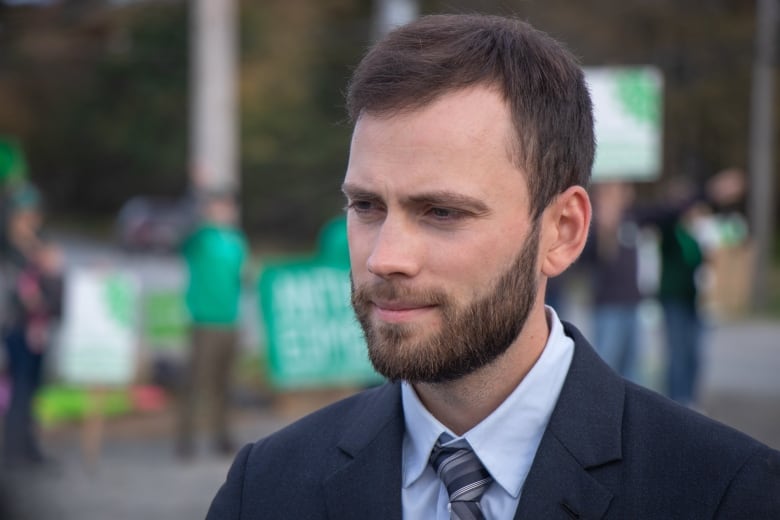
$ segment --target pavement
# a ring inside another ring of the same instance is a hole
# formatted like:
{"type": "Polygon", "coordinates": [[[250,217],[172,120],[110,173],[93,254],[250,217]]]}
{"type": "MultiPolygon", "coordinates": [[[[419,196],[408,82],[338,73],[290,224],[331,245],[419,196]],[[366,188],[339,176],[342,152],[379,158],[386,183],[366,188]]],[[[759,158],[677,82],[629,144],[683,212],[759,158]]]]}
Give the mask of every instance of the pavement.
{"type": "Polygon", "coordinates": [[[780,449],[780,360],[780,322],[739,322],[715,327],[711,332],[711,344],[705,355],[702,389],[701,409],[711,417],[745,432],[776,449],[780,449]]]}
{"type": "MultiPolygon", "coordinates": [[[[203,518],[230,465],[230,458],[209,453],[205,442],[201,442],[199,455],[193,460],[184,464],[175,457],[171,437],[173,423],[170,411],[109,420],[106,424],[101,455],[95,464],[86,464],[81,448],[82,430],[76,425],[45,432],[44,443],[58,461],[58,466],[35,471],[7,473],[3,477],[5,494],[12,511],[0,511],[0,517],[14,520],[41,519],[118,520],[144,518],[171,520],[203,518]]],[[[701,387],[700,411],[751,435],[780,450],[780,341],[780,322],[739,321],[718,324],[710,328],[701,387]]],[[[241,407],[234,411],[234,427],[241,444],[269,434],[301,415],[340,396],[331,392],[318,394],[287,395],[241,407]]],[[[645,353],[650,387],[659,362],[657,347],[651,345],[645,353]]]]}

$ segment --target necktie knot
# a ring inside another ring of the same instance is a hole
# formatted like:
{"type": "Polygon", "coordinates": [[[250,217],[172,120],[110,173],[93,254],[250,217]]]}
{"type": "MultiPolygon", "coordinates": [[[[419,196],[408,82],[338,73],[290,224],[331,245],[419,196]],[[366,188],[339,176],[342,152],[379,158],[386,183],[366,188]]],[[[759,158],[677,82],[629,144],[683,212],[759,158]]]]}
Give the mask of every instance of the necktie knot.
{"type": "Polygon", "coordinates": [[[480,520],[485,518],[478,503],[482,496],[493,480],[472,449],[465,447],[442,447],[438,441],[431,453],[430,462],[433,468],[446,487],[450,500],[452,518],[459,520],[480,520]]]}

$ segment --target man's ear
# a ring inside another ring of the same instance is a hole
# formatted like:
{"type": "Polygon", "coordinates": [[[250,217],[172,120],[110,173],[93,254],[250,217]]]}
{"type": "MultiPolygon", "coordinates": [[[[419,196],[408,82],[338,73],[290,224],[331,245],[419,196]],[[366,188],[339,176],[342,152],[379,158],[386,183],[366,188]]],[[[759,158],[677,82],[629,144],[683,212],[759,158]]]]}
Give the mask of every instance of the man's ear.
{"type": "Polygon", "coordinates": [[[540,254],[542,255],[540,263],[542,273],[549,277],[557,276],[569,267],[578,257],[584,248],[587,238],[591,220],[591,206],[588,194],[582,186],[572,186],[562,193],[547,207],[542,215],[542,240],[540,254]]]}

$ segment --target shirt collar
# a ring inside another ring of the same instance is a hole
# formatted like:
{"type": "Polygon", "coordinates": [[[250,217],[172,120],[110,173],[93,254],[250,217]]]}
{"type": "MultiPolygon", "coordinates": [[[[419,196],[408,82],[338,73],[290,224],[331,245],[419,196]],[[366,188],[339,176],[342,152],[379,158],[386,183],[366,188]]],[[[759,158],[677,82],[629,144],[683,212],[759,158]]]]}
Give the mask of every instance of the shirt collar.
{"type": "Polygon", "coordinates": [[[402,398],[406,427],[403,450],[403,487],[409,487],[420,478],[427,467],[430,452],[441,434],[446,433],[454,438],[454,442],[465,440],[473,449],[493,478],[508,493],[517,499],[530,468],[540,441],[556,403],[570,364],[573,352],[573,341],[565,335],[560,320],[552,308],[546,307],[550,331],[547,342],[540,357],[522,381],[500,406],[481,422],[462,436],[458,437],[431,415],[419,399],[411,384],[405,381],[402,385],[402,398]]]}
{"type": "Polygon", "coordinates": [[[404,381],[401,386],[402,399],[406,428],[406,432],[404,440],[402,465],[403,469],[403,486],[408,487],[421,477],[427,466],[431,451],[441,434],[445,432],[452,436],[456,437],[449,429],[438,421],[423,405],[409,381],[404,381]]]}

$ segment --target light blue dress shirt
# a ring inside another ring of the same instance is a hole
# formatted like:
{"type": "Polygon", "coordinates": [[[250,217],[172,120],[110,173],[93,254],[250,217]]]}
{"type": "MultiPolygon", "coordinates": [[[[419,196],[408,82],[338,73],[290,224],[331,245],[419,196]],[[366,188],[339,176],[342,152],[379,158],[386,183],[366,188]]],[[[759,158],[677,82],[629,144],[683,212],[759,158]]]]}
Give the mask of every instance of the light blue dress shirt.
{"type": "Polygon", "coordinates": [[[560,321],[553,308],[545,307],[550,328],[548,340],[540,357],[524,379],[499,407],[481,422],[462,436],[457,436],[428,412],[409,383],[402,383],[402,397],[406,428],[402,454],[402,494],[403,516],[405,520],[449,520],[448,495],[443,484],[428,463],[430,452],[440,435],[446,433],[453,438],[446,445],[469,443],[494,480],[481,499],[481,505],[487,520],[501,520],[513,518],[518,505],[523,485],[530,469],[540,442],[558,398],[572,359],[574,346],[573,341],[565,335],[560,321]]]}

